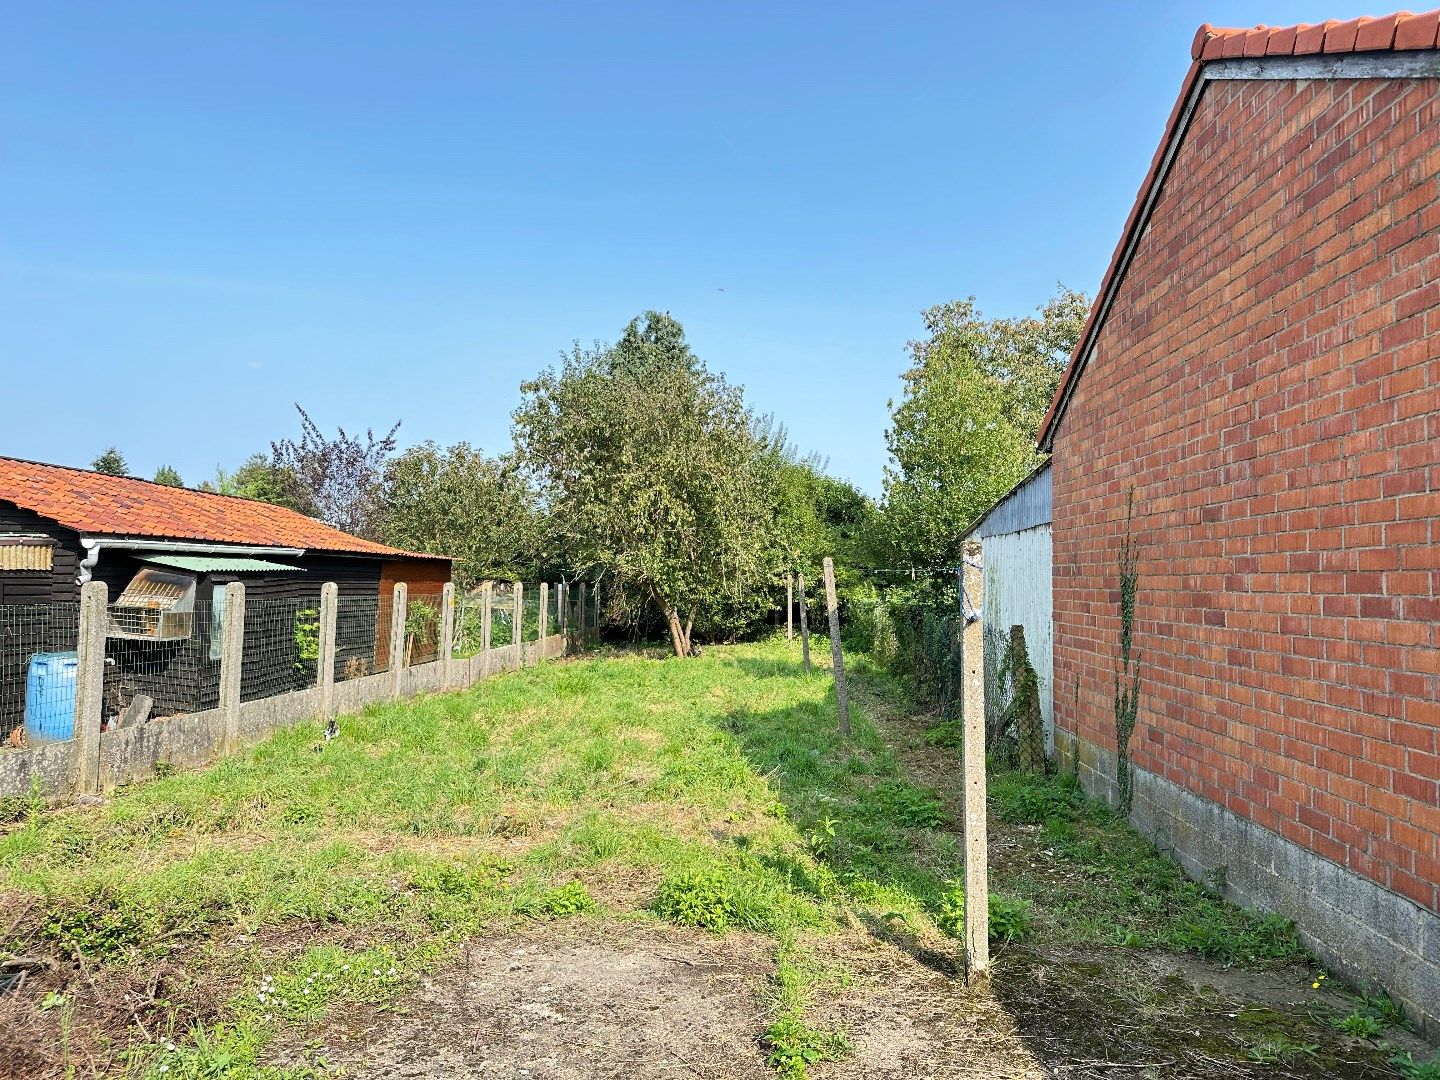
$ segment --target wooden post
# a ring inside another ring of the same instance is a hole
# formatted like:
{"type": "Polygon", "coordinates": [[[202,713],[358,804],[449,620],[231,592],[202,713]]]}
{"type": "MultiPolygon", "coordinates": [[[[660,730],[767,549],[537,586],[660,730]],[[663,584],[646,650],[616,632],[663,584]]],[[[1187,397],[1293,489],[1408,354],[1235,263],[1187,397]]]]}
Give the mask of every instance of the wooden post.
{"type": "Polygon", "coordinates": [[[104,698],[103,691],[106,639],[108,628],[108,588],[104,582],[90,581],[81,587],[77,648],[78,660],[73,734],[76,741],[76,794],[96,795],[100,789],[101,743],[104,698]]]}
{"type": "Polygon", "coordinates": [[[446,582],[442,588],[441,601],[441,619],[439,639],[440,657],[440,690],[449,690],[454,646],[455,616],[455,591],[453,582],[446,582]]]}
{"type": "Polygon", "coordinates": [[[394,585],[392,607],[390,644],[390,669],[391,697],[397,699],[401,696],[402,682],[404,675],[404,643],[408,601],[408,586],[402,582],[394,585]]]}
{"type": "Polygon", "coordinates": [[[798,581],[799,618],[800,623],[802,650],[802,657],[804,669],[807,674],[812,671],[810,652],[808,617],[808,608],[804,574],[799,574],[798,581]]]}
{"type": "Polygon", "coordinates": [[[338,587],[335,582],[327,582],[322,587],[321,593],[319,627],[319,644],[317,681],[321,694],[321,717],[327,719],[335,715],[335,672],[337,645],[338,587]]]}
{"type": "Polygon", "coordinates": [[[823,559],[823,570],[826,598],[828,623],[832,656],[832,667],[835,684],[839,717],[839,730],[842,735],[849,736],[851,727],[840,634],[840,621],[833,563],[829,556],[823,559]]]}
{"type": "Polygon", "coordinates": [[[793,640],[794,635],[793,618],[794,596],[794,573],[789,573],[786,578],[786,620],[787,640],[793,640]]]}
{"type": "Polygon", "coordinates": [[[518,671],[523,665],[524,660],[523,643],[523,583],[516,581],[513,586],[512,603],[512,636],[515,655],[515,667],[518,671]]]}
{"type": "Polygon", "coordinates": [[[537,649],[539,656],[544,657],[544,640],[548,637],[549,627],[548,607],[549,601],[549,583],[542,582],[539,586],[539,608],[537,642],[537,649]]]}
{"type": "MultiPolygon", "coordinates": [[[[964,938],[967,983],[973,985],[988,980],[988,854],[985,758],[985,729],[983,712],[977,709],[974,716],[967,715],[964,705],[964,680],[962,676],[960,711],[963,735],[962,764],[963,771],[964,855],[963,887],[965,899],[964,938]]],[[[964,633],[962,629],[960,667],[964,671],[964,633]]]]}
{"type": "Polygon", "coordinates": [[[223,713],[224,730],[222,748],[225,753],[233,752],[239,741],[239,734],[246,598],[246,590],[243,583],[233,582],[225,586],[222,625],[221,665],[219,688],[219,706],[223,713]]]}
{"type": "Polygon", "coordinates": [[[487,677],[492,673],[491,660],[493,620],[494,585],[493,581],[486,581],[482,587],[481,638],[481,649],[483,672],[482,677],[487,677]]]}

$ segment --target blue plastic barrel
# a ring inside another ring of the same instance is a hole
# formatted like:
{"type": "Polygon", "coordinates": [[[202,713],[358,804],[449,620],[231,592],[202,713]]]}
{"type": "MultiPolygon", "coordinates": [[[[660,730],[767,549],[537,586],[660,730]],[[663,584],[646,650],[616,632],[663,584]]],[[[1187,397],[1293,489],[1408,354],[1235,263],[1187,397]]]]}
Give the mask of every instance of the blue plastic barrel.
{"type": "Polygon", "coordinates": [[[67,740],[73,737],[78,656],[76,652],[39,653],[31,657],[27,676],[24,728],[28,742],[47,742],[67,740]]]}

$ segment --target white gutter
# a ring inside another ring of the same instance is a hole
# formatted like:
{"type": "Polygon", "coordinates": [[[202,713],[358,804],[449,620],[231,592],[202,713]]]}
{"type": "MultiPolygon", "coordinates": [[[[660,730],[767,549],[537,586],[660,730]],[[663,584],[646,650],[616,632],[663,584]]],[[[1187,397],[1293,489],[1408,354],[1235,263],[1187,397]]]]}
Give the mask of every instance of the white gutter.
{"type": "Polygon", "coordinates": [[[305,554],[306,549],[255,545],[235,545],[177,540],[131,539],[105,537],[80,537],[80,543],[87,553],[79,565],[77,583],[83,585],[91,580],[93,570],[103,549],[221,555],[299,557],[305,554]]]}

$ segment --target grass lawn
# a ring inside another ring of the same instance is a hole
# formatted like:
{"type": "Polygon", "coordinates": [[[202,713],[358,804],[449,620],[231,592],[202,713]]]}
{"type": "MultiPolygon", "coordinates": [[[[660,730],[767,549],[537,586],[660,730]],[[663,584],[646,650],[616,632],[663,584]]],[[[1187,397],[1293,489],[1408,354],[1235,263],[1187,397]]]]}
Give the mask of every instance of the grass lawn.
{"type": "MultiPolygon", "coordinates": [[[[376,707],[341,721],[341,737],[322,746],[317,725],[302,725],[202,772],[175,774],[121,791],[99,807],[16,806],[0,843],[0,914],[9,951],[47,960],[22,993],[0,998],[0,1038],[19,1075],[296,1078],[324,1073],[324,1062],[266,1066],[266,1046],[342,1007],[391,1002],[452,959],[466,942],[518,919],[592,918],[666,920],[714,931],[748,930],[770,941],[774,957],[765,1052],[781,1075],[804,1076],[808,1066],[847,1055],[846,1033],[816,1024],[808,1009],[815,995],[845,983],[845,970],[825,958],[824,940],[859,925],[944,949],[961,916],[959,832],[951,804],[902,760],[862,709],[850,741],[839,740],[829,674],[800,672],[796,648],[778,640],[707,651],[692,661],[620,653],[543,666],[490,680],[466,692],[376,707]]],[[[1190,882],[1118,821],[1063,782],[1001,777],[994,785],[995,808],[1049,856],[996,865],[992,917],[1000,939],[1156,947],[1237,961],[1300,956],[1288,925],[1236,910],[1190,882]]],[[[860,694],[876,714],[903,709],[903,694],[858,660],[860,694]]]]}

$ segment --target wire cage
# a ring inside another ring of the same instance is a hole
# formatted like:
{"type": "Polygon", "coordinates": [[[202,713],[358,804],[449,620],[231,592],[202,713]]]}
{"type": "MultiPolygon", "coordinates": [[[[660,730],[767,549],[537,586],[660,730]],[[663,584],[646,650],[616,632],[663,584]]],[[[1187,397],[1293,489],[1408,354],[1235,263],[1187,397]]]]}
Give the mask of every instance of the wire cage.
{"type": "Polygon", "coordinates": [[[72,737],[76,683],[79,604],[71,602],[28,605],[0,605],[0,738],[10,745],[21,743],[21,730],[29,742],[55,741],[72,737]]]}
{"type": "Polygon", "coordinates": [[[152,635],[125,632],[117,633],[115,611],[110,612],[103,677],[102,718],[106,728],[126,722],[200,711],[218,706],[224,604],[189,601],[189,611],[167,613],[172,618],[166,632],[152,635]],[[185,633],[180,636],[180,624],[182,617],[185,633]]]}

